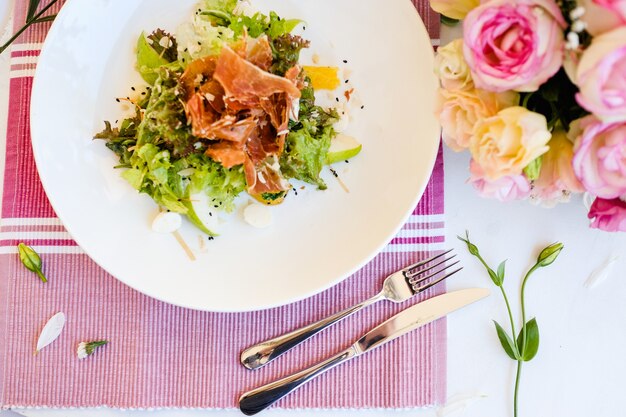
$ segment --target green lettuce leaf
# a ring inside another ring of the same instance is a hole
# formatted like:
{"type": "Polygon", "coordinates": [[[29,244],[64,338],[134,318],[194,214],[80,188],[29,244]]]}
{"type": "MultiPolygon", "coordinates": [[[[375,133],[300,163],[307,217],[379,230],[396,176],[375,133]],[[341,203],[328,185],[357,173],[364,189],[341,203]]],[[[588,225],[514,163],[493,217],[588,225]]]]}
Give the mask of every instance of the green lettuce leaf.
{"type": "Polygon", "coordinates": [[[304,21],[297,19],[282,19],[274,12],[270,12],[269,16],[258,12],[251,16],[241,15],[233,15],[222,17],[223,24],[228,26],[234,33],[236,38],[240,38],[246,30],[249,36],[256,38],[264,34],[271,39],[277,38],[288,34],[295,29],[295,27],[304,21]]]}
{"type": "Polygon", "coordinates": [[[271,73],[282,76],[291,68],[299,62],[300,53],[303,48],[308,48],[310,44],[309,40],[305,40],[299,36],[288,34],[283,34],[271,40],[270,45],[272,49],[273,59],[270,69],[271,73]]]}
{"type": "Polygon", "coordinates": [[[184,106],[180,99],[184,94],[182,87],[179,83],[181,72],[180,68],[164,66],[157,71],[158,77],[152,89],[143,119],[138,129],[138,145],[141,146],[146,143],[161,145],[170,150],[175,157],[184,156],[192,151],[196,138],[191,134],[191,130],[187,123],[184,106]]]}
{"type": "Polygon", "coordinates": [[[152,86],[158,77],[157,71],[161,67],[177,60],[177,43],[174,37],[160,29],[158,29],[151,34],[147,36],[143,33],[138,38],[136,49],[136,68],[144,80],[152,86]]]}
{"type": "Polygon", "coordinates": [[[176,37],[178,44],[178,54],[180,62],[183,67],[193,60],[213,55],[219,54],[224,45],[230,44],[236,40],[234,32],[229,28],[221,24],[215,24],[214,20],[211,16],[204,14],[195,14],[192,21],[180,25],[176,33],[176,37]]]}
{"type": "Polygon", "coordinates": [[[286,178],[294,178],[308,183],[317,185],[319,189],[323,190],[327,188],[326,183],[320,178],[320,173],[326,162],[326,158],[331,141],[335,134],[335,132],[332,126],[325,126],[320,130],[311,126],[308,121],[304,121],[302,129],[290,132],[286,139],[285,150],[280,159],[281,170],[286,178]]]}

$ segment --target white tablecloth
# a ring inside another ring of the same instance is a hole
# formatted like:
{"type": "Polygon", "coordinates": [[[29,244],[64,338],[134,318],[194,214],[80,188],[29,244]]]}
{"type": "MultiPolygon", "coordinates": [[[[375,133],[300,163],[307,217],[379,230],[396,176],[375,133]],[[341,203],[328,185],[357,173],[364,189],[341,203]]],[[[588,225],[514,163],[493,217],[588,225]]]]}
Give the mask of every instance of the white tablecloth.
{"type": "MultiPolygon", "coordinates": [[[[525,203],[504,204],[479,198],[466,183],[468,156],[446,151],[446,213],[448,246],[457,248],[466,270],[449,282],[450,290],[478,286],[494,289],[492,297],[471,309],[449,317],[448,388],[450,400],[467,399],[467,410],[448,414],[454,416],[502,417],[512,415],[512,390],[514,379],[514,363],[501,351],[491,319],[506,323],[506,312],[502,299],[476,261],[469,256],[455,236],[469,229],[488,261],[495,265],[508,258],[506,286],[517,313],[517,296],[521,273],[533,262],[538,249],[551,242],[562,241],[566,247],[558,261],[548,269],[537,272],[527,287],[527,310],[530,317],[537,316],[541,334],[540,350],[537,358],[523,367],[520,412],[522,416],[614,417],[624,415],[621,401],[626,370],[624,319],[626,315],[626,234],[608,234],[588,229],[584,208],[580,200],[552,209],[544,209],[525,203]],[[613,256],[622,256],[604,282],[592,290],[582,286],[593,271],[613,256]]],[[[101,417],[133,414],[138,417],[169,416],[185,417],[200,416],[224,417],[242,415],[236,411],[190,411],[124,412],[101,409],[97,410],[14,410],[21,414],[34,417],[101,417]]],[[[436,416],[439,410],[400,411],[389,410],[316,412],[321,417],[436,416]]],[[[0,55],[0,132],[5,132],[8,94],[8,54],[0,55]]],[[[7,22],[11,0],[2,0],[0,4],[0,37],[7,22]]],[[[269,411],[267,415],[282,416],[308,413],[269,411]]],[[[456,32],[445,28],[441,37],[450,39],[456,32]]],[[[0,417],[11,417],[10,412],[0,412],[0,417]]],[[[0,160],[0,173],[3,169],[3,156],[0,160]]]]}

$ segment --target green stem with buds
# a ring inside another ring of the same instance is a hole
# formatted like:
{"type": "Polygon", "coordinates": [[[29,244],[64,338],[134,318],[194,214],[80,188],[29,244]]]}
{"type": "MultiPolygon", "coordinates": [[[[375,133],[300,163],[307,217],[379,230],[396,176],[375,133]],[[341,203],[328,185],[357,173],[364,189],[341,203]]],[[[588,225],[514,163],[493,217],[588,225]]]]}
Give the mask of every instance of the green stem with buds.
{"type": "Polygon", "coordinates": [[[556,259],[563,248],[562,243],[555,243],[542,250],[538,257],[536,262],[528,271],[522,281],[520,295],[522,326],[520,334],[516,333],[514,320],[509,300],[503,285],[505,276],[505,262],[501,263],[495,272],[482,257],[477,246],[470,241],[468,232],[465,238],[459,237],[467,246],[469,252],[478,259],[487,271],[492,281],[500,290],[504,299],[510,323],[512,338],[500,324],[494,321],[499,340],[503,348],[509,357],[517,362],[513,401],[514,417],[518,417],[519,392],[523,362],[532,360],[538,351],[539,343],[539,331],[536,319],[526,321],[525,290],[529,277],[538,269],[551,265],[556,259]]]}

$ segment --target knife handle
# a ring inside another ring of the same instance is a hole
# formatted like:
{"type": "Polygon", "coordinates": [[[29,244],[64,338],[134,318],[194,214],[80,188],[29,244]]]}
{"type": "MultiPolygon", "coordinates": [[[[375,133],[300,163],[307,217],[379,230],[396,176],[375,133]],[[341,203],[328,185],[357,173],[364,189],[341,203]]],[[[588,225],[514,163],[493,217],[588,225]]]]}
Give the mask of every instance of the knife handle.
{"type": "Polygon", "coordinates": [[[253,415],[263,410],[309,381],[330,369],[356,356],[357,352],[353,346],[345,350],[330,358],[299,372],[263,386],[248,392],[242,395],[239,400],[240,410],[246,415],[253,415]]]}
{"type": "Polygon", "coordinates": [[[381,293],[367,300],[331,316],[288,333],[252,346],[244,350],[241,354],[240,361],[247,368],[251,370],[260,368],[284,353],[323,330],[343,319],[351,315],[365,307],[383,299],[384,295],[381,293]]]}

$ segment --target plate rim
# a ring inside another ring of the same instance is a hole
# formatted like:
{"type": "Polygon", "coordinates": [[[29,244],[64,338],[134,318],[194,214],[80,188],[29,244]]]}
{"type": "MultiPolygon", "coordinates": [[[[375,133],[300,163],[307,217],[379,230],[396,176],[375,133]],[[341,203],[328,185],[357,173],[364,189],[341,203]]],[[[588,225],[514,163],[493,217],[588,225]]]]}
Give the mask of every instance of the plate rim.
{"type": "MultiPolygon", "coordinates": [[[[40,52],[38,62],[33,79],[29,117],[31,133],[31,143],[35,164],[39,178],[47,198],[55,213],[70,236],[84,252],[84,255],[88,257],[114,279],[140,293],[161,302],[175,306],[200,311],[219,313],[237,313],[261,311],[286,306],[315,296],[339,284],[357,272],[369,263],[387,246],[404,226],[422,198],[429,184],[439,151],[441,142],[440,136],[433,137],[432,144],[427,160],[429,176],[422,184],[414,196],[410,207],[402,217],[398,223],[379,244],[375,249],[365,256],[346,273],[318,287],[314,290],[292,297],[286,298],[279,302],[262,303],[251,308],[245,309],[237,308],[231,309],[191,306],[179,302],[167,300],[149,290],[142,289],[128,283],[111,272],[88,252],[81,243],[81,239],[77,238],[73,230],[69,227],[64,215],[58,212],[55,202],[49,196],[50,180],[41,175],[40,167],[44,159],[35,145],[33,123],[36,118],[37,104],[41,95],[36,93],[42,89],[39,73],[43,71],[41,63],[45,63],[49,54],[50,45],[61,30],[61,23],[66,15],[78,4],[80,0],[67,0],[59,12],[46,36],[40,52]]],[[[408,6],[412,12],[414,20],[422,37],[430,41],[430,37],[425,24],[421,16],[411,0],[402,0],[404,7],[408,6]]],[[[429,59],[434,61],[434,49],[430,48],[429,59]]],[[[433,73],[431,81],[436,82],[436,78],[433,73]]]]}

